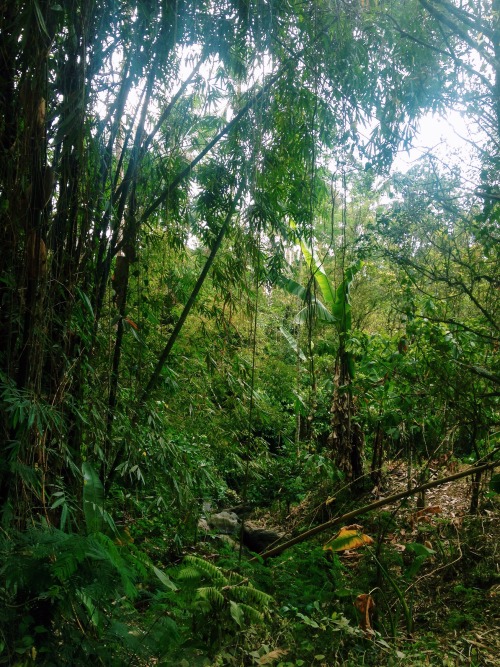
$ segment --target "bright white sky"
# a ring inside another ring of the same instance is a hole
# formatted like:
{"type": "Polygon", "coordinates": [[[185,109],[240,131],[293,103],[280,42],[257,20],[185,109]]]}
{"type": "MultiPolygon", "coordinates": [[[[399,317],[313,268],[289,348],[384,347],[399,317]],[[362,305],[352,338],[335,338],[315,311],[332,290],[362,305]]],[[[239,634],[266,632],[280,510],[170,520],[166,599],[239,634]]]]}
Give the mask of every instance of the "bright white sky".
{"type": "Polygon", "coordinates": [[[461,114],[456,111],[449,111],[445,117],[429,114],[421,120],[419,133],[414,142],[414,148],[409,152],[401,152],[395,160],[394,169],[401,171],[406,171],[428,152],[435,156],[442,162],[443,166],[459,166],[466,172],[471,169],[476,171],[479,167],[476,151],[471,143],[474,139],[473,131],[461,114]]]}

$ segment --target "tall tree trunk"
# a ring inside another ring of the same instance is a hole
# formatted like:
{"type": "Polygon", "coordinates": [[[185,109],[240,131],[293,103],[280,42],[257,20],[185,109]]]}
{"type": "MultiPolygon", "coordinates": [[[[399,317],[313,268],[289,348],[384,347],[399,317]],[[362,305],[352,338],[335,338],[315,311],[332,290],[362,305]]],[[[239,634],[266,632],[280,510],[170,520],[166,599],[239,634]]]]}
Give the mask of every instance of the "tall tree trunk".
{"type": "Polygon", "coordinates": [[[328,441],[331,457],[340,470],[345,474],[347,480],[354,481],[363,476],[363,464],[362,459],[364,447],[364,436],[360,426],[354,418],[356,411],[352,391],[351,383],[345,351],[341,348],[336,364],[334,382],[334,392],[331,411],[331,429],[328,441]]]}

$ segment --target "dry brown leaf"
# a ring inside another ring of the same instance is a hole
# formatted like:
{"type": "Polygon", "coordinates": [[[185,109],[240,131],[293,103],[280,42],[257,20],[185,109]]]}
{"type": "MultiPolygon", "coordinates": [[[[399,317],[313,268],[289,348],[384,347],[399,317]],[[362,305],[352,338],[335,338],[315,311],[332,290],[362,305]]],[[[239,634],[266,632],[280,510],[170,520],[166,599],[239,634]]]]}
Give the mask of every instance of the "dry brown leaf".
{"type": "Polygon", "coordinates": [[[437,515],[442,513],[441,507],[437,505],[423,508],[413,513],[410,517],[410,523],[412,528],[417,524],[421,522],[430,522],[433,515],[437,515]]]}
{"type": "Polygon", "coordinates": [[[416,519],[429,515],[434,515],[443,513],[442,512],[442,510],[440,506],[430,506],[422,509],[416,512],[414,515],[416,519]]]}
{"type": "Polygon", "coordinates": [[[276,649],[262,656],[259,660],[259,665],[267,665],[271,664],[275,661],[286,655],[287,655],[288,651],[284,649],[276,649]]]}
{"type": "Polygon", "coordinates": [[[364,631],[367,636],[372,637],[374,633],[371,623],[371,617],[375,607],[375,603],[372,596],[368,594],[359,594],[355,600],[354,605],[361,615],[359,626],[364,631]]]}
{"type": "Polygon", "coordinates": [[[340,533],[344,532],[345,531],[357,531],[361,532],[363,529],[362,525],[356,524],[350,524],[352,525],[344,526],[340,529],[340,533]]]}

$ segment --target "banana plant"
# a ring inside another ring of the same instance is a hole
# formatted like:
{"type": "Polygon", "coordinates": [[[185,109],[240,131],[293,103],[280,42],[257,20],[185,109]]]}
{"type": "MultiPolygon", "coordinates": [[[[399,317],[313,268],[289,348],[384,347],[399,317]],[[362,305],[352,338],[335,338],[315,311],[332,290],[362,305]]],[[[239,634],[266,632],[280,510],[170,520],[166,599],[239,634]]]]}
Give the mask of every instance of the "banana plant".
{"type": "MultiPolygon", "coordinates": [[[[344,271],[343,279],[337,288],[333,286],[323,266],[312,246],[297,237],[302,254],[321,293],[322,302],[310,291],[292,279],[280,277],[277,282],[284,289],[302,299],[307,304],[295,317],[296,322],[303,322],[314,316],[319,320],[334,324],[339,337],[339,346],[335,371],[334,388],[331,411],[331,430],[328,439],[330,454],[340,470],[350,479],[355,480],[363,476],[362,453],[364,445],[364,437],[358,423],[352,419],[356,409],[350,389],[355,373],[355,366],[353,357],[346,347],[352,324],[351,307],[349,299],[349,290],[354,277],[363,266],[360,259],[344,271]]],[[[287,340],[292,335],[288,333],[287,340]]],[[[294,349],[299,349],[297,344],[294,349]]]]}
{"type": "MultiPolygon", "coordinates": [[[[355,368],[353,357],[345,348],[346,343],[351,327],[352,319],[349,298],[349,289],[354,277],[362,267],[362,263],[360,259],[345,270],[343,280],[335,290],[325,270],[323,264],[318,258],[318,253],[304,241],[297,238],[301,248],[302,254],[320,290],[323,302],[318,299],[315,295],[311,294],[311,290],[304,287],[292,279],[281,276],[277,279],[277,284],[291,294],[297,296],[307,304],[295,317],[296,323],[306,323],[309,317],[315,317],[319,320],[333,324],[338,332],[340,344],[339,353],[341,364],[344,364],[350,381],[354,378],[355,368]]],[[[287,333],[286,338],[290,341],[291,334],[287,333]]]]}

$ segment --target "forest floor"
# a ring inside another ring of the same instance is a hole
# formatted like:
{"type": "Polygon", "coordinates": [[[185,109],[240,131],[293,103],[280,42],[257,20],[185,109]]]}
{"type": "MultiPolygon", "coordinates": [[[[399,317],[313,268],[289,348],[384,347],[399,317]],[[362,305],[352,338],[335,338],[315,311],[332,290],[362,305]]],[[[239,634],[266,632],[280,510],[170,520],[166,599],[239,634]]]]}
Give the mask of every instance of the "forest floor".
{"type": "MultiPolygon", "coordinates": [[[[433,654],[444,665],[500,665],[500,504],[482,495],[479,512],[473,515],[469,514],[473,487],[469,476],[444,484],[427,491],[424,510],[408,507],[398,513],[398,526],[392,535],[386,535],[386,539],[402,546],[409,542],[423,541],[436,552],[407,588],[406,593],[414,591],[413,608],[415,637],[433,635],[436,645],[428,649],[429,663],[433,654]]],[[[394,473],[390,478],[389,493],[396,493],[406,486],[406,473],[400,473],[399,478],[394,473]]]]}
{"type": "MultiPolygon", "coordinates": [[[[487,493],[487,488],[482,489],[479,511],[470,515],[472,486],[471,477],[467,477],[440,485],[426,492],[424,509],[413,497],[379,509],[356,520],[362,527],[362,531],[375,539],[370,558],[366,549],[355,549],[338,554],[344,585],[357,593],[365,580],[382,608],[376,612],[373,621],[383,644],[386,639],[396,651],[378,663],[359,661],[349,655],[343,659],[338,653],[333,661],[315,661],[311,664],[326,667],[341,665],[352,667],[358,664],[404,665],[408,667],[419,667],[425,665],[487,667],[500,667],[500,498],[487,493]],[[408,629],[409,620],[401,610],[405,603],[411,621],[411,633],[408,629]],[[381,564],[374,583],[373,562],[381,564]],[[392,636],[396,624],[398,628],[396,639],[392,636]]],[[[290,534],[315,522],[329,520],[327,515],[318,516],[317,494],[314,499],[309,498],[291,510],[284,523],[278,524],[276,515],[261,515],[260,522],[290,534]]],[[[391,465],[384,480],[383,493],[386,497],[406,489],[407,475],[404,466],[391,465]]],[[[332,503],[333,516],[343,513],[344,508],[332,503]]],[[[325,533],[318,538],[324,543],[334,536],[325,533]]],[[[450,470],[432,473],[439,476],[450,475],[450,470]]]]}

